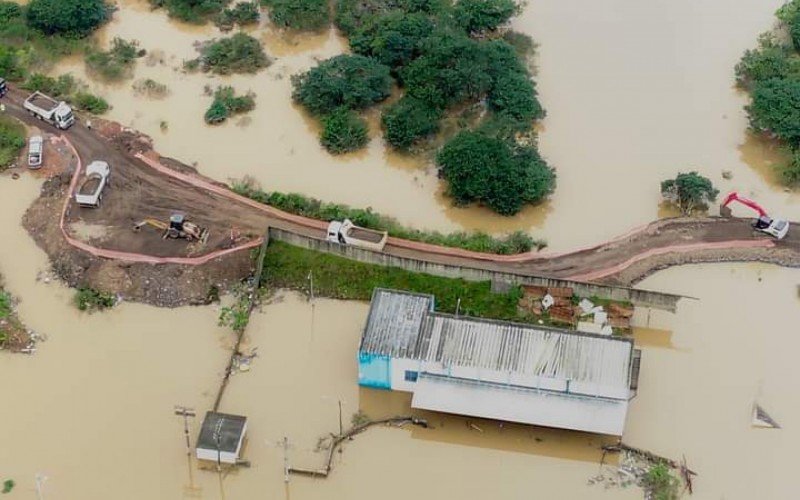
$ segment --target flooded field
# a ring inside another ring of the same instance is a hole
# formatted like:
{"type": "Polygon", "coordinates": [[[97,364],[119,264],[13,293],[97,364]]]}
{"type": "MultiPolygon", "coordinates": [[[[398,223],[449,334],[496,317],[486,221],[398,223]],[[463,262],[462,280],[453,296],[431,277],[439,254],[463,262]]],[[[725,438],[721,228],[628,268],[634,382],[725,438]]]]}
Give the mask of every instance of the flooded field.
{"type": "MultiPolygon", "coordinates": [[[[188,490],[189,479],[180,419],[171,413],[175,403],[194,407],[201,413],[212,404],[233,336],[217,327],[215,306],[166,310],[126,303],[105,314],[81,315],[70,303],[72,291],[36,276],[47,269],[46,259],[17,222],[36,193],[39,183],[25,175],[18,181],[0,177],[0,225],[7,235],[0,243],[0,268],[9,290],[21,299],[20,316],[32,328],[49,336],[34,356],[0,354],[0,387],[10,411],[0,412],[0,476],[16,480],[15,498],[35,499],[34,480],[37,472],[47,477],[44,490],[48,499],[126,499],[223,498],[215,471],[193,469],[194,492],[188,490]]],[[[642,498],[637,489],[619,490],[586,485],[597,470],[599,438],[583,434],[473,420],[479,431],[469,427],[465,419],[427,414],[435,429],[374,429],[346,444],[328,481],[293,477],[288,487],[283,482],[283,437],[289,438],[289,460],[294,466],[317,467],[323,458],[312,451],[319,436],[338,431],[338,404],[341,400],[345,427],[358,409],[373,417],[408,413],[408,397],[358,388],[355,354],[368,305],[360,303],[318,300],[313,310],[304,297],[282,292],[254,316],[244,348],[258,351],[250,372],[234,375],[220,409],[250,417],[250,432],[244,455],[253,465],[223,478],[224,498],[367,499],[379,492],[382,498],[437,497],[522,499],[544,494],[547,498],[642,498]]],[[[642,332],[639,339],[644,351],[640,390],[629,414],[625,442],[677,458],[683,455],[699,473],[694,499],[786,498],[793,489],[791,444],[800,438],[794,422],[800,420],[800,400],[792,384],[800,373],[793,359],[799,341],[789,326],[800,322],[800,305],[795,288],[800,281],[800,272],[756,265],[719,265],[672,269],[648,279],[642,286],[697,296],[700,301],[684,301],[677,316],[653,317],[653,322],[672,326],[672,333],[642,332]],[[785,428],[781,430],[751,429],[750,410],[756,400],[785,428]]],[[[199,420],[193,421],[192,438],[196,436],[199,420]]]]}
{"type": "Polygon", "coordinates": [[[550,0],[531,1],[513,27],[531,35],[539,44],[537,60],[539,90],[548,115],[541,125],[541,151],[558,170],[558,187],[552,201],[508,219],[479,208],[461,209],[451,206],[429,160],[393,154],[380,140],[377,115],[371,121],[374,137],[365,152],[339,157],[330,156],[318,144],[316,123],[291,104],[290,76],[313,66],[316,60],[346,51],[346,42],[331,33],[294,38],[263,27],[253,31],[275,62],[270,68],[252,76],[215,77],[179,71],[183,60],[196,57],[195,43],[221,35],[215,28],[190,26],[170,21],[162,11],[151,12],[144,0],[122,0],[112,22],[97,35],[106,43],[115,36],[138,40],[152,55],[138,62],[135,79],[151,78],[171,88],[167,98],[151,100],[135,95],[130,81],[111,85],[90,80],[80,59],[65,62],[55,70],[83,77],[114,106],[108,116],[152,135],[161,153],[196,163],[203,173],[222,180],[251,175],[268,190],[297,191],[331,201],[371,207],[415,226],[442,230],[471,229],[499,232],[521,229],[548,240],[552,249],[563,250],[620,234],[660,215],[658,182],[678,172],[695,169],[711,177],[723,192],[735,188],[753,197],[774,212],[790,218],[800,219],[800,195],[787,193],[776,182],[771,166],[783,158],[771,145],[746,134],[745,95],[733,88],[733,68],[745,49],[753,46],[759,33],[769,29],[778,1],[745,0],[732,5],[722,0],[700,3],[688,0],[655,4],[624,0],[605,0],[587,5],[550,0]],[[202,117],[211,100],[203,88],[224,84],[257,94],[257,107],[252,113],[215,128],[204,125],[202,117]],[[722,179],[722,170],[732,171],[732,180],[722,179]],[[590,206],[575,200],[591,200],[590,206]]]}

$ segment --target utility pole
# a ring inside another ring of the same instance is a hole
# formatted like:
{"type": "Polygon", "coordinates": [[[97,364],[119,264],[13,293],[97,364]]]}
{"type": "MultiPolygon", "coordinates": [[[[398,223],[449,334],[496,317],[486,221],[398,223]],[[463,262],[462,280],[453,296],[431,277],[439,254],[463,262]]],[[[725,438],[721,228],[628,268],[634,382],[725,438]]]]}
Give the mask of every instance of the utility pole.
{"type": "Polygon", "coordinates": [[[289,444],[288,437],[285,436],[283,439],[282,445],[284,453],[284,482],[288,485],[290,476],[289,473],[289,463],[288,452],[289,444]]]}
{"type": "Polygon", "coordinates": [[[222,500],[225,500],[225,495],[223,485],[223,480],[221,462],[221,432],[224,421],[224,418],[220,418],[216,425],[213,436],[217,450],[217,469],[219,480],[220,488],[220,492],[222,500]]]}
{"type": "Polygon", "coordinates": [[[197,416],[194,409],[183,406],[177,405],[174,408],[174,414],[183,417],[184,425],[184,431],[186,448],[189,484],[186,488],[188,493],[193,494],[200,490],[194,485],[192,465],[192,457],[190,440],[188,418],[197,416]]]}
{"type": "Polygon", "coordinates": [[[339,435],[341,436],[343,433],[342,409],[342,403],[341,399],[338,400],[339,418],[339,428],[340,432],[339,435]]]}
{"type": "Polygon", "coordinates": [[[44,495],[42,490],[43,484],[48,478],[40,473],[35,474],[35,482],[37,497],[38,500],[44,500],[44,495]]]}

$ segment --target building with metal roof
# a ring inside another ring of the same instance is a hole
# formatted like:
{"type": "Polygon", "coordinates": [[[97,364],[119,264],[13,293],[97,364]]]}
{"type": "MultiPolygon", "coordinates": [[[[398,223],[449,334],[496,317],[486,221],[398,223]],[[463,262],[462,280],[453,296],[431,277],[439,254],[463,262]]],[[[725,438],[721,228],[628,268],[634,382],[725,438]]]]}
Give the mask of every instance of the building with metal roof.
{"type": "Polygon", "coordinates": [[[230,464],[236,464],[239,459],[247,428],[247,417],[216,412],[207,411],[197,440],[196,455],[198,459],[230,464]]]}
{"type": "Polygon", "coordinates": [[[622,435],[629,402],[635,394],[640,355],[629,338],[583,333],[534,325],[458,316],[435,312],[433,296],[376,288],[359,349],[359,383],[363,386],[413,392],[412,404],[415,408],[605,434],[622,435]]]}

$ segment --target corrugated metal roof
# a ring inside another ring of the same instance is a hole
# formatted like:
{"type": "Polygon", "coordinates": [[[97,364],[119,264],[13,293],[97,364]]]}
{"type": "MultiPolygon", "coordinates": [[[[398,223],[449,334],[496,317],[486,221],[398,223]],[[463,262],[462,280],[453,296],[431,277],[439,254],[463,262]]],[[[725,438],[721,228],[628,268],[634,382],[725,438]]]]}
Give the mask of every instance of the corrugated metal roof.
{"type": "Polygon", "coordinates": [[[417,294],[376,288],[373,292],[370,311],[360,347],[361,352],[384,355],[395,357],[416,357],[416,346],[423,320],[427,312],[432,310],[434,299],[432,295],[417,294]]]}
{"type": "Polygon", "coordinates": [[[517,375],[529,379],[539,377],[564,381],[576,392],[610,396],[627,392],[630,381],[630,363],[633,345],[631,340],[516,323],[455,316],[432,312],[433,297],[381,289],[375,289],[370,312],[361,345],[362,352],[414,359],[449,367],[459,367],[517,375]]]}

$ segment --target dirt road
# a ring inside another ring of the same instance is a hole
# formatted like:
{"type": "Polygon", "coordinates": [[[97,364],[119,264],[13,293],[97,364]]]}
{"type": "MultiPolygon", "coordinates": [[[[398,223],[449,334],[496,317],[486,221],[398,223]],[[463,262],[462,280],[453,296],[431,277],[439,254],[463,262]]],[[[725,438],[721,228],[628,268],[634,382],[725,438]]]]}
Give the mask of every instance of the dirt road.
{"type": "MultiPolygon", "coordinates": [[[[91,241],[95,247],[156,256],[194,256],[242,244],[258,238],[268,226],[315,238],[324,238],[324,223],[296,216],[240,199],[222,184],[198,175],[193,169],[174,160],[158,157],[147,137],[118,126],[88,129],[85,123],[77,123],[63,134],[75,148],[84,166],[98,158],[112,164],[112,182],[100,210],[78,208],[70,202],[66,219],[70,225],[78,221],[102,228],[102,236],[91,241]],[[162,239],[158,231],[145,228],[137,234],[132,231],[134,223],[148,217],[165,220],[174,212],[185,213],[188,219],[210,229],[211,237],[205,246],[162,239]],[[170,169],[155,170],[151,164],[156,161],[170,169]]],[[[533,276],[543,276],[628,285],[661,268],[691,262],[760,260],[790,266],[800,266],[800,232],[796,224],[784,240],[778,241],[752,230],[749,219],[693,218],[656,221],[619,238],[588,248],[561,254],[533,253],[510,256],[484,254],[390,238],[384,253],[424,261],[533,276]]],[[[33,118],[21,108],[23,93],[14,88],[4,100],[8,112],[30,125],[37,125],[53,133],[59,132],[33,118]]],[[[43,191],[43,197],[64,198],[66,180],[63,175],[61,181],[43,191]]],[[[53,256],[56,246],[38,241],[53,256]]],[[[52,222],[33,221],[34,227],[52,222]]],[[[41,228],[33,233],[47,232],[41,228]]]]}

